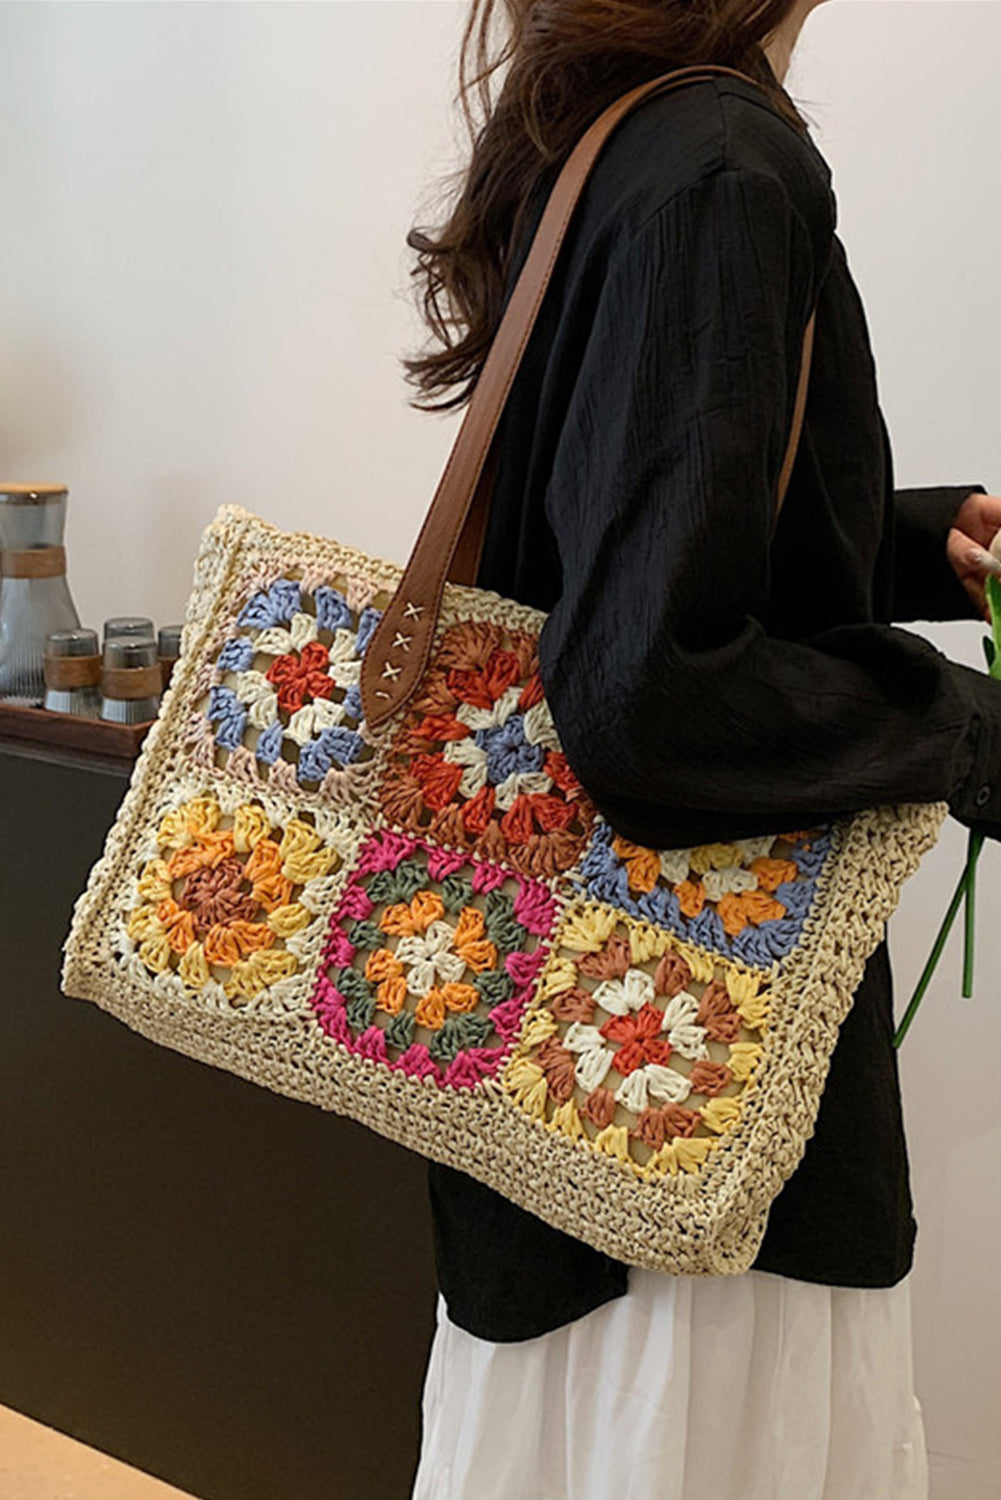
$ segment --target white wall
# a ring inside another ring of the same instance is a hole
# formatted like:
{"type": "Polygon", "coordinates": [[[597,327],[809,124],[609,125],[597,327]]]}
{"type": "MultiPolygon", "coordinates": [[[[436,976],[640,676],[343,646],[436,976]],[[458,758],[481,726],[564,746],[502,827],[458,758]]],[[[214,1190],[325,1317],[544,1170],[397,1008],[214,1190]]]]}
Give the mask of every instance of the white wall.
{"type": "MultiPolygon", "coordinates": [[[[449,0],[322,4],[32,4],[0,4],[0,478],[69,483],[71,581],[83,619],[147,610],[160,622],[181,617],[198,533],[221,501],[235,500],[282,524],[308,527],[403,561],[440,473],[457,419],[413,412],[397,359],[423,338],[411,304],[404,237],[463,137],[453,105],[455,52],[466,5],[449,0]]],[[[893,435],[899,485],[976,482],[1001,493],[1001,300],[996,287],[1001,218],[996,150],[1001,127],[1001,4],[949,0],[832,0],[809,18],[789,79],[833,168],[842,235],[869,314],[883,406],[893,435]]],[[[920,1235],[914,1275],[917,1373],[932,1454],[934,1500],[986,1500],[1001,1493],[999,1301],[993,1258],[1001,1248],[997,1066],[1001,1050],[1001,936],[993,925],[1001,856],[994,845],[984,854],[977,1001],[958,1000],[959,947],[953,942],[901,1057],[920,1235]]],[[[908,888],[891,935],[902,1010],[962,860],[964,832],[954,823],[908,888]]],[[[928,629],[949,653],[979,666],[979,629],[971,624],[928,629]]]]}
{"type": "Polygon", "coordinates": [[[393,557],[405,557],[447,451],[456,421],[408,409],[397,356],[421,337],[407,283],[404,239],[430,180],[445,168],[450,141],[448,60],[461,12],[451,4],[0,4],[0,468],[4,477],[52,478],[70,484],[70,584],[87,623],[118,612],[151,611],[161,622],[181,615],[198,534],[222,501],[237,501],[281,523],[317,529],[393,557]]]}
{"type": "MultiPolygon", "coordinates": [[[[1001,4],[951,0],[834,0],[815,11],[807,22],[788,83],[816,123],[815,137],[832,165],[840,229],[869,317],[882,405],[893,440],[898,485],[977,482],[1001,494],[1001,298],[998,287],[1001,4]]],[[[998,1340],[1001,1304],[994,1262],[1001,1247],[1001,1194],[998,1190],[1001,1120],[996,1078],[1001,1046],[1001,934],[993,918],[1001,891],[1001,849],[992,843],[981,858],[979,948],[974,1002],[960,999],[961,941],[957,928],[900,1056],[919,1238],[913,1276],[917,1388],[925,1411],[935,1500],[992,1500],[1001,1495],[1001,1358],[998,1340]]],[[[950,819],[940,845],[907,887],[891,931],[899,1016],[908,1001],[965,857],[966,831],[950,819]]],[[[939,647],[970,665],[983,667],[979,626],[966,623],[925,627],[939,647]]]]}

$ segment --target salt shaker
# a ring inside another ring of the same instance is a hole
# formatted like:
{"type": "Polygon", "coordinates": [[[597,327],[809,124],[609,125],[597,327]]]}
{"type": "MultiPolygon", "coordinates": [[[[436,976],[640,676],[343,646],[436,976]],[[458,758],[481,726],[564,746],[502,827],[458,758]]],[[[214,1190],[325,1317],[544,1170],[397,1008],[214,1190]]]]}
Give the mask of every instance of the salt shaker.
{"type": "Polygon", "coordinates": [[[96,631],[84,628],[51,631],[45,639],[44,669],[45,689],[44,706],[47,710],[94,719],[100,715],[101,697],[100,687],[102,663],[96,631]]]}
{"type": "Polygon", "coordinates": [[[102,719],[122,724],[142,723],[155,718],[159,709],[162,680],[155,639],[122,637],[106,640],[103,656],[102,691],[100,715],[102,719]]]}

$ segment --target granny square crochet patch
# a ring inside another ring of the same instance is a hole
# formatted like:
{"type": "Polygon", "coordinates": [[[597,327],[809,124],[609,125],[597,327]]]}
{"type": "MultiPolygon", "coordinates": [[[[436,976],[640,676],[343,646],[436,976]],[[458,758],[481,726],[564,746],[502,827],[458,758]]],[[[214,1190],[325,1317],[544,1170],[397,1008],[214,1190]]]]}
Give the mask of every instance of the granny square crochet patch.
{"type": "Polygon", "coordinates": [[[557,918],[557,901],[547,885],[459,852],[439,848],[417,837],[382,828],[363,843],[333,915],[312,1002],[323,1031],[358,1055],[448,1087],[470,1087],[497,1072],[516,1037],[525,1005],[547,953],[547,941],[557,918]]]}
{"type": "Polygon", "coordinates": [[[285,1009],[314,970],[325,929],[323,918],[337,887],[339,870],[354,841],[349,824],[336,814],[318,818],[280,811],[274,803],[248,795],[237,786],[217,792],[188,776],[179,785],[134,859],[132,885],[115,941],[119,960],[136,981],[152,986],[155,993],[230,1009],[269,1006],[285,1009]]]}
{"type": "Polygon", "coordinates": [[[665,927],[683,941],[764,969],[794,950],[806,920],[816,903],[819,882],[832,851],[831,828],[820,828],[681,849],[655,850],[635,844],[617,834],[603,819],[598,821],[574,883],[589,897],[615,906],[638,919],[665,927]]]}
{"type": "Polygon", "coordinates": [[[660,931],[594,903],[583,902],[567,913],[554,939],[550,957],[503,1082],[523,1110],[554,1132],[617,1159],[646,1181],[683,1172],[695,1173],[740,1118],[744,1098],[764,1050],[769,1014],[768,982],[762,976],[710,957],[660,931]]]}
{"type": "Polygon", "coordinates": [[[463,620],[444,630],[431,665],[390,747],[388,767],[378,792],[384,817],[402,830],[425,833],[436,841],[493,860],[503,860],[522,872],[542,879],[568,869],[583,853],[595,812],[563,755],[540,682],[536,635],[487,621],[463,620]]]}
{"type": "Polygon", "coordinates": [[[192,715],[189,742],[198,759],[246,780],[289,792],[314,791],[331,798],[366,801],[375,776],[374,743],[363,723],[359,682],[362,656],[382,612],[374,603],[376,587],[360,577],[293,577],[282,574],[264,586],[249,580],[237,611],[227,624],[209,663],[205,690],[192,715]]]}

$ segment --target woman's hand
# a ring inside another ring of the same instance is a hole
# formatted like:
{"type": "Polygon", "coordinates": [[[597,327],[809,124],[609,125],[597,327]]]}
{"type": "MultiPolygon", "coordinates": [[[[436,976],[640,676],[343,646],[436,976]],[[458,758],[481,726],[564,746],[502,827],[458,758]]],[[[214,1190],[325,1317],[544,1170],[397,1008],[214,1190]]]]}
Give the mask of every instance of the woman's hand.
{"type": "Polygon", "coordinates": [[[990,616],[983,582],[989,572],[1001,577],[1001,561],[996,560],[989,552],[990,544],[1001,527],[1001,497],[977,493],[969,495],[960,508],[947,538],[946,551],[951,566],[983,617],[989,622],[990,616]]]}

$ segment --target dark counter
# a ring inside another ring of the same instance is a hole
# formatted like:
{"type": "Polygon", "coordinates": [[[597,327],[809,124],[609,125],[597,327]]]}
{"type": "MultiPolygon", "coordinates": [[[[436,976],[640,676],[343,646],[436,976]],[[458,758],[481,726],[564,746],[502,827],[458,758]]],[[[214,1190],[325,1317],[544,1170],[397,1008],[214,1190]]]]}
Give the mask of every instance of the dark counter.
{"type": "Polygon", "coordinates": [[[0,1402],[178,1486],[203,1500],[402,1500],[408,1496],[418,1448],[420,1393],[433,1322],[434,1281],[423,1161],[350,1122],[154,1045],[90,1003],[63,998],[57,984],[69,915],[126,787],[129,764],[0,743],[0,823],[4,839],[0,902],[0,1402]]]}

